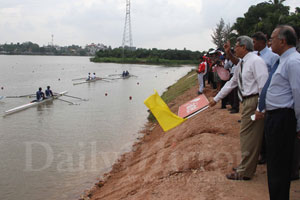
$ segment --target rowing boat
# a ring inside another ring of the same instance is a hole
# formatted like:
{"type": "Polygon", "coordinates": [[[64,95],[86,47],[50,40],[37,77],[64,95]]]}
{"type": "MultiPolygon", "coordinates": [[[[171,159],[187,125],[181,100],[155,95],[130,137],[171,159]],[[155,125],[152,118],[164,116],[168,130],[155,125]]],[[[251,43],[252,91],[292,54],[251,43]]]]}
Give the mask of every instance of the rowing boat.
{"type": "Polygon", "coordinates": [[[116,79],[127,79],[131,77],[139,77],[135,75],[130,74],[126,76],[124,76],[120,75],[120,76],[116,78],[112,78],[115,80],[116,79]]]}
{"type": "Polygon", "coordinates": [[[55,99],[60,98],[58,97],[62,96],[68,92],[66,91],[59,93],[56,95],[52,97],[47,98],[41,101],[31,102],[27,104],[13,108],[6,111],[5,112],[4,114],[7,115],[15,113],[26,109],[37,105],[42,104],[46,102],[53,101],[55,99]]]}
{"type": "Polygon", "coordinates": [[[95,79],[87,80],[81,82],[73,83],[73,85],[75,85],[87,83],[95,82],[100,80],[103,81],[110,82],[107,80],[103,80],[107,78],[103,78],[97,77],[95,79]]]}

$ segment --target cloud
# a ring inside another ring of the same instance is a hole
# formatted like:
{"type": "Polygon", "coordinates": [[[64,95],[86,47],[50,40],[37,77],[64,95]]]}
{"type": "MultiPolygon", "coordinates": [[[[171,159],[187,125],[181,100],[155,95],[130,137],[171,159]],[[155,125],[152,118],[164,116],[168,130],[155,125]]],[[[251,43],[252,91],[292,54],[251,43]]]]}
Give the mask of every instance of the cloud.
{"type": "Polygon", "coordinates": [[[190,9],[196,11],[198,13],[200,13],[202,9],[202,0],[187,0],[189,1],[183,0],[168,0],[166,1],[170,4],[176,5],[179,8],[190,9]]]}
{"type": "MultiPolygon", "coordinates": [[[[89,43],[101,43],[115,47],[121,46],[125,19],[126,0],[41,0],[13,0],[7,1],[1,0],[0,9],[0,24],[1,32],[0,43],[11,42],[20,42],[31,41],[43,45],[48,44],[51,40],[51,35],[54,34],[54,43],[60,45],[66,45],[77,44],[83,46],[89,43]]],[[[212,1],[202,0],[131,0],[131,19],[133,42],[134,45],[141,48],[160,48],[165,49],[170,48],[198,50],[206,50],[215,46],[211,41],[211,34],[222,16],[226,23],[233,23],[237,17],[241,17],[248,9],[250,5],[254,5],[264,0],[246,0],[242,1],[230,0],[216,0],[212,1]]],[[[299,0],[287,0],[285,3],[294,8],[299,0]]]]}

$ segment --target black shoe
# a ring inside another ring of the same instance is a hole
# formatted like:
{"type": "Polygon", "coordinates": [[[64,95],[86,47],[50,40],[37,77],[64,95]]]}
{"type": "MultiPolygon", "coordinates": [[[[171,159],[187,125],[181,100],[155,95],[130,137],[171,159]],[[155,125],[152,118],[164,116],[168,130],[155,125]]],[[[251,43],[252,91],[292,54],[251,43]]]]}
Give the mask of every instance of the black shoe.
{"type": "Polygon", "coordinates": [[[229,174],[226,175],[226,177],[227,179],[232,180],[245,180],[246,181],[251,180],[251,178],[243,176],[236,172],[233,173],[229,174]]]}
{"type": "Polygon", "coordinates": [[[226,109],[226,106],[221,106],[221,109],[226,109]]]}
{"type": "Polygon", "coordinates": [[[229,112],[232,113],[230,114],[239,113],[239,111],[235,109],[233,109],[229,112]]]}
{"type": "Polygon", "coordinates": [[[241,120],[237,120],[238,123],[241,123],[241,120]]]}
{"type": "Polygon", "coordinates": [[[198,95],[201,95],[203,93],[199,91],[198,90],[198,95]]]}

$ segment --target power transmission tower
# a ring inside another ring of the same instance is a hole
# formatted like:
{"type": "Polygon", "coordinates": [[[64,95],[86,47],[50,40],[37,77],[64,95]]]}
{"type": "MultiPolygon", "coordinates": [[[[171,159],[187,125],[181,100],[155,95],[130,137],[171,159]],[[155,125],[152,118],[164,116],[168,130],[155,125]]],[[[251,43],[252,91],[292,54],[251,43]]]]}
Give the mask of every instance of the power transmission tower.
{"type": "Polygon", "coordinates": [[[122,41],[123,53],[125,48],[132,49],[133,44],[132,41],[131,25],[130,10],[130,0],[126,0],[126,13],[124,29],[123,36],[123,43],[122,41]]]}

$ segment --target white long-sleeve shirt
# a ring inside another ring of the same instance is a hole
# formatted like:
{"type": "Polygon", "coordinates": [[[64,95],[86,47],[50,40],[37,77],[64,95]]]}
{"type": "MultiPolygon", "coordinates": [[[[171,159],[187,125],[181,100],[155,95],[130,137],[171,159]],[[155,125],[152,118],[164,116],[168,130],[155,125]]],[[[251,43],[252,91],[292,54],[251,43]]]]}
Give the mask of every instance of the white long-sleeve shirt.
{"type": "Polygon", "coordinates": [[[242,94],[243,96],[247,96],[255,94],[260,94],[260,93],[266,82],[268,78],[268,71],[267,66],[262,58],[251,52],[248,52],[243,58],[237,65],[235,69],[235,72],[232,78],[226,83],[218,94],[214,97],[214,101],[217,102],[227,96],[232,90],[238,86],[238,80],[241,69],[241,62],[243,59],[242,81],[243,87],[242,94]]]}

